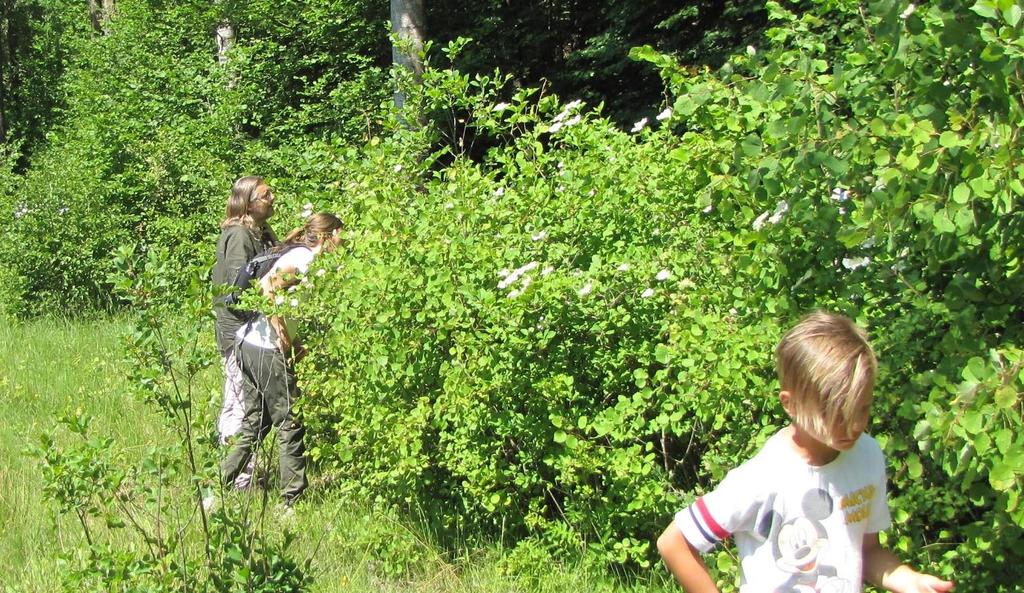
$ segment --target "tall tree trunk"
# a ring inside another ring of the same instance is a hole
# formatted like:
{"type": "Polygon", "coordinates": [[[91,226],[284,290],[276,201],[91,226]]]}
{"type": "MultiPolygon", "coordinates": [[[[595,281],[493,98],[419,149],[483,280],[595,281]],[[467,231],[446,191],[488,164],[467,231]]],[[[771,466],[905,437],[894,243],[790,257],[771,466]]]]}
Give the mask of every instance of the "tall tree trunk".
{"type": "Polygon", "coordinates": [[[235,38],[235,34],[234,29],[230,22],[225,21],[217,27],[216,31],[217,53],[218,64],[225,65],[228,60],[228,53],[234,44],[235,38]]]}
{"type": "MultiPolygon", "coordinates": [[[[398,42],[393,45],[393,64],[402,66],[412,72],[414,79],[418,82],[421,78],[423,71],[423,65],[419,54],[422,52],[425,26],[424,0],[390,0],[390,6],[392,30],[398,42]]],[[[396,107],[401,108],[405,101],[405,93],[399,88],[395,89],[394,100],[396,107]]]]}
{"type": "Polygon", "coordinates": [[[7,109],[8,95],[14,91],[14,85],[10,83],[13,79],[12,74],[12,61],[11,16],[12,2],[4,0],[2,4],[2,15],[0,15],[0,144],[7,143],[7,130],[8,126],[7,109]]]}
{"type": "Polygon", "coordinates": [[[88,0],[90,19],[94,30],[99,33],[106,33],[109,21],[113,14],[115,7],[115,0],[88,0]]]}
{"type": "Polygon", "coordinates": [[[102,32],[102,25],[101,6],[98,0],[88,0],[88,6],[91,24],[94,30],[99,33],[102,32]]]}
{"type": "MultiPolygon", "coordinates": [[[[225,19],[217,28],[215,33],[217,48],[217,61],[221,67],[226,67],[229,59],[229,53],[235,42],[235,31],[232,24],[225,19]]],[[[236,80],[235,72],[228,71],[226,86],[229,89],[234,88],[236,80]]]]}

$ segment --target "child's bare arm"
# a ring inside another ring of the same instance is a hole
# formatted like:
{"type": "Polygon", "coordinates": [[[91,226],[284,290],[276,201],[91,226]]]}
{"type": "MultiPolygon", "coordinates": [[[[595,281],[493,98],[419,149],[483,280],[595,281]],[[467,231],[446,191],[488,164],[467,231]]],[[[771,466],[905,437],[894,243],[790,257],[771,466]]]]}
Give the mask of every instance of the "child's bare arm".
{"type": "MultiPolygon", "coordinates": [[[[298,272],[294,267],[280,268],[274,273],[263,277],[260,282],[263,293],[272,303],[277,293],[296,283],[295,278],[298,272]]],[[[279,348],[286,356],[291,352],[292,340],[288,332],[283,319],[278,316],[270,316],[269,321],[279,338],[279,348]]]]}
{"type": "Polygon", "coordinates": [[[895,593],[946,593],[953,590],[954,583],[931,575],[920,573],[901,563],[897,557],[890,551],[881,546],[877,533],[865,535],[863,543],[863,575],[865,580],[895,593]]]}
{"type": "Polygon", "coordinates": [[[659,552],[667,566],[686,593],[720,593],[711,577],[699,553],[692,547],[679,530],[674,523],[669,525],[658,539],[657,544],[659,552]]]}

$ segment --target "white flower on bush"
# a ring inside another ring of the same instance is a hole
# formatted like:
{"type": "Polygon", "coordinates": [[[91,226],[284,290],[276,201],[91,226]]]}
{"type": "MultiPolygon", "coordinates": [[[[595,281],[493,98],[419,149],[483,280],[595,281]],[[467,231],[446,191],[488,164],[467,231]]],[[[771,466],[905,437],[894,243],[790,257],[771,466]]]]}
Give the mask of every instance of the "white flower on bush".
{"type": "Polygon", "coordinates": [[[748,45],[746,49],[746,51],[747,55],[752,57],[757,54],[756,53],[756,48],[752,45],[748,45]]]}
{"type": "Polygon", "coordinates": [[[738,310],[735,308],[730,308],[729,312],[730,314],[730,315],[734,316],[738,315],[738,310]]]}
{"type": "Polygon", "coordinates": [[[582,105],[582,100],[577,99],[572,101],[564,106],[562,111],[552,120],[554,124],[560,122],[563,120],[571,113],[576,109],[582,105]]]}
{"type": "Polygon", "coordinates": [[[285,297],[282,295],[277,295],[275,298],[275,302],[274,300],[275,305],[281,305],[285,302],[285,297]]]}
{"type": "Polygon", "coordinates": [[[753,221],[752,226],[755,231],[761,230],[764,226],[766,222],[774,225],[779,223],[789,208],[788,203],[781,199],[777,204],[774,212],[765,211],[753,221]]]}
{"type": "Polygon", "coordinates": [[[326,270],[325,268],[321,268],[317,270],[316,275],[317,277],[321,277],[325,275],[326,274],[326,270]]]}
{"type": "Polygon", "coordinates": [[[621,272],[625,272],[629,270],[630,268],[630,264],[625,262],[623,263],[622,263],[617,267],[617,271],[621,272]]]}
{"type": "Polygon", "coordinates": [[[789,209],[788,203],[784,200],[780,200],[777,204],[776,209],[773,214],[769,217],[768,222],[772,224],[778,224],[781,220],[783,216],[789,209]]]}
{"type": "Polygon", "coordinates": [[[579,296],[583,297],[588,295],[592,292],[593,288],[593,284],[591,281],[587,281],[578,291],[579,296]]]}
{"type": "Polygon", "coordinates": [[[661,121],[667,120],[671,117],[673,113],[671,108],[666,108],[660,113],[656,116],[656,120],[661,121]]]}
{"type": "Polygon", "coordinates": [[[572,112],[583,104],[582,101],[577,99],[565,105],[560,113],[552,120],[552,124],[549,129],[549,133],[554,133],[561,129],[565,125],[569,126],[574,125],[580,121],[580,116],[578,115],[574,117],[567,122],[563,122],[572,112]]]}
{"type": "Polygon", "coordinates": [[[842,202],[847,201],[850,196],[850,192],[842,187],[837,187],[832,190],[830,197],[833,201],[842,202]]]}
{"type": "Polygon", "coordinates": [[[713,204],[710,204],[703,209],[702,208],[702,212],[707,214],[713,211],[713,204]]]}
{"type": "Polygon", "coordinates": [[[506,109],[510,106],[509,103],[505,102],[500,102],[492,108],[492,112],[496,112],[505,110],[506,109]]]}
{"type": "Polygon", "coordinates": [[[21,204],[14,212],[15,219],[19,219],[23,217],[29,213],[29,209],[25,204],[21,204]]]}
{"type": "Polygon", "coordinates": [[[534,242],[543,241],[548,237],[548,233],[543,230],[538,232],[531,235],[531,240],[534,242]]]}
{"type": "Polygon", "coordinates": [[[69,212],[69,208],[65,206],[66,207],[62,207],[58,210],[58,214],[62,216],[68,213],[69,212]]]}
{"type": "Polygon", "coordinates": [[[444,209],[446,210],[450,210],[454,208],[454,204],[452,202],[448,202],[444,205],[444,209]]]}
{"type": "Polygon", "coordinates": [[[906,19],[913,14],[916,10],[916,4],[910,3],[906,8],[900,15],[900,19],[906,19]]]}
{"type": "Polygon", "coordinates": [[[402,169],[402,165],[399,163],[394,166],[394,172],[397,173],[401,171],[402,169]]]}
{"type": "Polygon", "coordinates": [[[570,127],[577,124],[581,121],[581,114],[577,114],[565,122],[564,123],[564,127],[570,127]]]}
{"type": "Polygon", "coordinates": [[[521,294],[522,294],[522,290],[516,289],[514,289],[508,293],[507,298],[511,299],[515,299],[516,298],[521,294]]]}
{"type": "Polygon", "coordinates": [[[762,229],[764,225],[766,220],[770,214],[770,211],[766,211],[761,214],[752,222],[752,227],[756,232],[762,229]]]}
{"type": "Polygon", "coordinates": [[[657,281],[663,282],[671,277],[671,272],[666,269],[662,269],[657,273],[656,277],[655,277],[657,281]]]}
{"type": "Polygon", "coordinates": [[[862,256],[860,257],[849,257],[843,258],[842,263],[843,267],[852,271],[863,267],[867,267],[871,263],[871,258],[866,256],[862,256]]]}
{"type": "Polygon", "coordinates": [[[637,133],[646,127],[649,118],[645,117],[638,121],[635,122],[631,130],[631,133],[637,133]]]}
{"type": "Polygon", "coordinates": [[[298,299],[296,298],[292,298],[290,301],[290,306],[293,307],[297,307],[299,303],[298,299]]]}
{"type": "Polygon", "coordinates": [[[655,292],[653,288],[647,288],[640,294],[641,298],[649,298],[653,296],[655,292]]]}
{"type": "Polygon", "coordinates": [[[504,278],[498,285],[498,289],[504,289],[510,286],[519,280],[524,274],[537,268],[539,264],[535,261],[532,261],[509,273],[504,278]]]}

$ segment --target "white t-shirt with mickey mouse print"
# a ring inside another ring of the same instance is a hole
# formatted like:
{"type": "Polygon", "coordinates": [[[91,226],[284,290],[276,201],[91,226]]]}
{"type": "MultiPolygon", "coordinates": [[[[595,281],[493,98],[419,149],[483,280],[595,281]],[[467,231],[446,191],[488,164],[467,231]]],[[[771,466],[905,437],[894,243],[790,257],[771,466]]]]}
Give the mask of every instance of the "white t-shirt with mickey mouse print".
{"type": "Polygon", "coordinates": [[[877,442],[867,434],[862,435],[850,450],[843,451],[830,463],[820,466],[810,465],[794,450],[788,437],[780,431],[751,459],[729,472],[719,486],[675,515],[675,524],[689,543],[703,554],[730,536],[734,537],[741,560],[741,593],[862,593],[862,537],[887,529],[891,524],[886,491],[885,458],[877,442]]]}

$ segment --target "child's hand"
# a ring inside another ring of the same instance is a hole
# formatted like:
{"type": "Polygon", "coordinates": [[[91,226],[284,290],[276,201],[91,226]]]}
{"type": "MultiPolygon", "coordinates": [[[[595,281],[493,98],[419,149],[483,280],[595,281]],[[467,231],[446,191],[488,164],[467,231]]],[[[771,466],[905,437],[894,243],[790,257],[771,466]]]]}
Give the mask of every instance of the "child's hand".
{"type": "Polygon", "coordinates": [[[954,583],[950,581],[946,581],[932,575],[920,573],[912,570],[904,565],[899,568],[893,575],[894,586],[892,590],[902,593],[948,593],[954,589],[954,583]]]}
{"type": "Polygon", "coordinates": [[[947,593],[953,590],[955,585],[950,581],[946,581],[932,575],[917,573],[915,581],[912,585],[912,589],[907,593],[947,593]]]}

